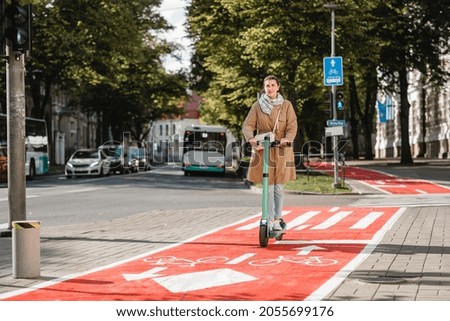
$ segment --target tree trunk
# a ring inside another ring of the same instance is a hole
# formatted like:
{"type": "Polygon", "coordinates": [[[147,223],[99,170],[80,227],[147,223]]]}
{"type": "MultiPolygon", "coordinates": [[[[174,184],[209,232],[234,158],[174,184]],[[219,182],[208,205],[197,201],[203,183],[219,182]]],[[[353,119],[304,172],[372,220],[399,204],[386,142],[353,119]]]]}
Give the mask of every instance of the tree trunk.
{"type": "Polygon", "coordinates": [[[400,116],[401,138],[401,159],[400,163],[403,165],[413,165],[413,162],[411,154],[411,150],[409,142],[409,115],[410,105],[408,99],[408,88],[407,69],[400,69],[399,73],[400,95],[400,116]]]}
{"type": "Polygon", "coordinates": [[[352,151],[352,155],[355,160],[359,159],[359,123],[357,115],[359,114],[360,108],[358,97],[357,90],[356,82],[353,73],[349,77],[350,99],[350,117],[351,133],[352,147],[353,145],[352,151]]]}
{"type": "Polygon", "coordinates": [[[373,130],[376,98],[378,87],[377,71],[374,67],[368,70],[366,77],[366,93],[364,113],[362,118],[365,130],[364,129],[365,145],[365,160],[372,160],[374,155],[373,156],[372,136],[373,130]]]}

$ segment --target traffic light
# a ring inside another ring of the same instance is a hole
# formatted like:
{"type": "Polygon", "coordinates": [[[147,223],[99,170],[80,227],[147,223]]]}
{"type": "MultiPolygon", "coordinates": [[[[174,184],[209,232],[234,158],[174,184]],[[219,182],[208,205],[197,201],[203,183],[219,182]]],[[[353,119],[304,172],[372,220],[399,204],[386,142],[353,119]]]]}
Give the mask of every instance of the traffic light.
{"type": "Polygon", "coordinates": [[[6,19],[6,28],[5,32],[6,38],[11,41],[11,45],[10,49],[14,52],[23,52],[31,50],[31,41],[32,36],[31,21],[31,4],[23,6],[19,5],[19,1],[13,0],[11,4],[7,5],[4,11],[4,16],[6,19]]]}
{"type": "Polygon", "coordinates": [[[336,94],[336,106],[337,110],[343,110],[344,108],[344,95],[342,91],[338,91],[336,94]]]}

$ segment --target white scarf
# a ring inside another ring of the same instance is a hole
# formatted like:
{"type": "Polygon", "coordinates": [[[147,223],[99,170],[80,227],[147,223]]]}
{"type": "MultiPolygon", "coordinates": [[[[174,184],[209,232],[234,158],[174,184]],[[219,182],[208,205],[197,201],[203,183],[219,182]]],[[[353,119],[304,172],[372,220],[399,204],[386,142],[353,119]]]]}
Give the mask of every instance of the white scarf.
{"type": "Polygon", "coordinates": [[[272,110],[273,107],[279,105],[283,103],[284,99],[282,95],[278,93],[277,94],[276,98],[272,99],[268,97],[266,93],[265,93],[261,95],[259,99],[259,103],[263,112],[269,115],[271,114],[272,110]]]}

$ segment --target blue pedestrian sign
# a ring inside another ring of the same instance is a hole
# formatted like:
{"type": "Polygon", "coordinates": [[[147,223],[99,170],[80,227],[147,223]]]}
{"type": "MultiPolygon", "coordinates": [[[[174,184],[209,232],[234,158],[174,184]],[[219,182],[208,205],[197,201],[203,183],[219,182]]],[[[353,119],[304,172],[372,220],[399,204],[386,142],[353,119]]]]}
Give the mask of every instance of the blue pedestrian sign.
{"type": "Polygon", "coordinates": [[[342,57],[326,57],[323,59],[324,79],[324,86],[339,86],[343,85],[343,68],[342,57]]]}

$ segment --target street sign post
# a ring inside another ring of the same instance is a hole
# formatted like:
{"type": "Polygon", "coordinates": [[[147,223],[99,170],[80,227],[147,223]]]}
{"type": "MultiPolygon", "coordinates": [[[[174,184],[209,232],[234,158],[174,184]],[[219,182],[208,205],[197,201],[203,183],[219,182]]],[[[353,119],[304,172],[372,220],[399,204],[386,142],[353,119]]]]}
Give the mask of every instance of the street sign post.
{"type": "Polygon", "coordinates": [[[335,56],[337,57],[326,57],[323,59],[324,77],[324,86],[343,86],[343,68],[342,57],[335,56]]]}
{"type": "MultiPolygon", "coordinates": [[[[324,7],[331,10],[331,57],[325,57],[323,61],[324,69],[324,82],[325,86],[331,86],[332,92],[332,97],[333,119],[336,120],[337,118],[336,99],[336,86],[343,85],[343,68],[342,57],[335,56],[335,10],[339,8],[339,5],[335,4],[325,4],[324,7]]],[[[337,136],[332,136],[333,146],[334,172],[334,182],[332,186],[335,188],[339,185],[338,168],[338,141],[337,136]]]]}

